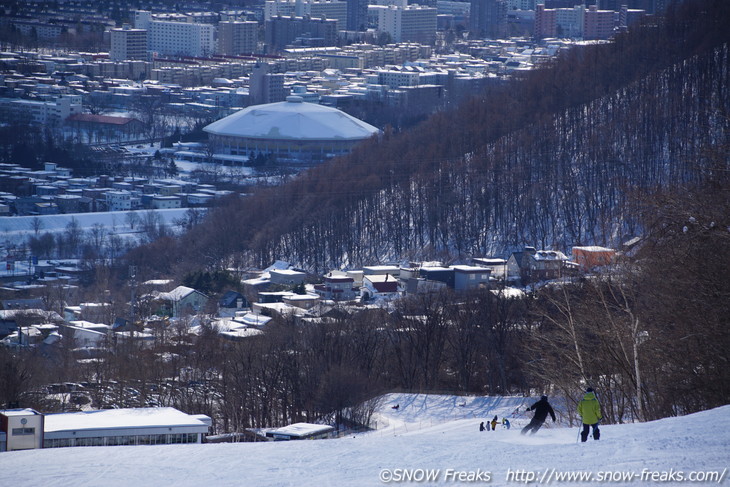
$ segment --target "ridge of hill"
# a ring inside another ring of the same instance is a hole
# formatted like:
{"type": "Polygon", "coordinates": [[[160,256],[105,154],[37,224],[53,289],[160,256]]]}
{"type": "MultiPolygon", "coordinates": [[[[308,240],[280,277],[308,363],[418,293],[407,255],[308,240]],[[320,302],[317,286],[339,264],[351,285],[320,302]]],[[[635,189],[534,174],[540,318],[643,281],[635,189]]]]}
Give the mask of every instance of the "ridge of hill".
{"type": "Polygon", "coordinates": [[[729,51],[730,4],[717,0],[690,0],[671,8],[665,17],[656,18],[606,44],[575,48],[553,63],[473,99],[454,110],[439,113],[412,130],[396,134],[387,129],[381,138],[369,140],[348,156],[313,168],[285,186],[263,189],[244,199],[233,198],[210,214],[210,218],[178,240],[169,239],[131,254],[130,258],[150,272],[241,264],[267,265],[280,257],[314,272],[378,262],[422,258],[455,260],[472,255],[499,254],[527,244],[545,247],[593,244],[614,245],[642,230],[637,210],[654,191],[680,187],[689,192],[726,168],[725,145],[730,124],[729,51]]]}

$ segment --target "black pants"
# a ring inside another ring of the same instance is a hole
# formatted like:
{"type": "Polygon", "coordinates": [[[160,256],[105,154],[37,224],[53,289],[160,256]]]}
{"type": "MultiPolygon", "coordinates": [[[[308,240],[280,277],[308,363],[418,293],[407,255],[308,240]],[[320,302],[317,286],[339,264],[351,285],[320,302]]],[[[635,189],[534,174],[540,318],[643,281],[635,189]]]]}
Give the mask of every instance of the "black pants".
{"type": "Polygon", "coordinates": [[[544,420],[541,420],[533,418],[529,424],[522,429],[521,434],[525,434],[529,432],[531,433],[529,434],[534,434],[540,429],[544,422],[544,420]]]}
{"type": "Polygon", "coordinates": [[[593,432],[593,436],[594,440],[599,440],[600,436],[600,431],[597,423],[591,425],[583,423],[583,428],[581,434],[581,441],[586,443],[589,434],[589,430],[592,426],[593,432]]]}

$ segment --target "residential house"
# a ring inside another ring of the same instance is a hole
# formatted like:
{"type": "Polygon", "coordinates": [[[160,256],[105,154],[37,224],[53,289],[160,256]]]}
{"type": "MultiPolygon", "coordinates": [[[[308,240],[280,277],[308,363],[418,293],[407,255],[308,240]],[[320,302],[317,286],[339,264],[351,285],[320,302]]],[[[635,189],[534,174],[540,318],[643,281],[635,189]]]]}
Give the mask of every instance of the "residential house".
{"type": "Polygon", "coordinates": [[[472,289],[489,288],[490,271],[488,268],[476,266],[457,265],[451,267],[454,271],[454,289],[457,291],[467,291],[472,289]]]}
{"type": "Polygon", "coordinates": [[[285,304],[299,308],[306,309],[310,309],[317,305],[321,298],[317,295],[307,294],[293,294],[284,297],[282,301],[285,304]]]}
{"type": "Polygon", "coordinates": [[[5,337],[18,330],[19,326],[24,327],[36,324],[58,322],[62,321],[61,317],[56,313],[51,311],[46,311],[42,309],[12,309],[10,310],[0,310],[0,338],[5,337]]]}
{"type": "Polygon", "coordinates": [[[573,259],[583,271],[589,271],[594,268],[608,265],[612,263],[616,255],[616,251],[613,249],[597,246],[580,246],[572,248],[572,253],[573,259]]]}
{"type": "Polygon", "coordinates": [[[314,291],[324,300],[345,301],[354,300],[359,294],[358,290],[355,286],[354,278],[337,273],[331,273],[324,277],[324,282],[314,286],[314,291]]]}
{"type": "Polygon", "coordinates": [[[163,313],[167,314],[175,318],[181,317],[187,314],[196,314],[204,309],[208,299],[206,295],[194,289],[184,286],[179,286],[169,292],[159,293],[157,297],[163,304],[163,313]]]}
{"type": "Polygon", "coordinates": [[[437,281],[445,283],[450,288],[454,289],[455,277],[455,272],[453,268],[446,267],[435,265],[437,266],[422,266],[419,270],[420,277],[433,281],[437,281]]]}
{"type": "Polygon", "coordinates": [[[524,284],[563,277],[569,260],[567,256],[560,251],[544,250],[537,251],[534,247],[525,247],[523,251],[513,253],[510,257],[507,264],[508,280],[519,280],[524,284]]]}
{"type": "Polygon", "coordinates": [[[244,309],[249,307],[249,303],[245,296],[237,291],[229,290],[220,298],[218,303],[219,309],[226,310],[231,310],[235,311],[244,309]]]}
{"type": "Polygon", "coordinates": [[[366,275],[363,278],[363,287],[361,291],[362,300],[367,300],[377,298],[391,299],[399,296],[398,283],[398,279],[392,275],[388,274],[380,275],[382,274],[366,275]]]}
{"type": "Polygon", "coordinates": [[[505,279],[507,274],[507,260],[499,258],[473,258],[471,262],[475,265],[488,268],[490,271],[490,278],[497,279],[505,279]]]}
{"type": "Polygon", "coordinates": [[[306,273],[291,269],[271,269],[269,272],[271,284],[290,285],[296,285],[304,283],[306,277],[306,273]]]}

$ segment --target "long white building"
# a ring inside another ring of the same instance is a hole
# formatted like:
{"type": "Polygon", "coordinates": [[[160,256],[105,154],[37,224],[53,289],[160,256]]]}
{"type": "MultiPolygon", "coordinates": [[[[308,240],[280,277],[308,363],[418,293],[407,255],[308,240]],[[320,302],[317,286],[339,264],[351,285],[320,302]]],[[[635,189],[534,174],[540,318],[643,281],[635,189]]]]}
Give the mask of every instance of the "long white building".
{"type": "Polygon", "coordinates": [[[171,407],[145,408],[114,409],[43,415],[31,409],[22,409],[0,410],[0,451],[6,451],[61,447],[171,444],[190,443],[201,443],[203,436],[207,434],[212,423],[210,417],[203,415],[189,415],[171,407]]]}
{"type": "Polygon", "coordinates": [[[187,17],[183,16],[185,20],[158,20],[150,11],[135,11],[135,17],[134,24],[135,28],[147,30],[147,50],[162,55],[204,57],[212,55],[215,51],[215,26],[211,24],[189,22],[187,17]]]}

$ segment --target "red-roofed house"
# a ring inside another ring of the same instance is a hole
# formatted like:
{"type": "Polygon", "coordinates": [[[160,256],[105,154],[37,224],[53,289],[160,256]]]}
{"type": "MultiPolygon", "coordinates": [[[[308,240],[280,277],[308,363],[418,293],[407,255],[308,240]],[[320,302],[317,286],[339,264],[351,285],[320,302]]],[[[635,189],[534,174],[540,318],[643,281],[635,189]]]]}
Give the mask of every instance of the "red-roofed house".
{"type": "Polygon", "coordinates": [[[392,275],[388,274],[383,275],[365,275],[363,278],[363,282],[362,295],[363,299],[371,299],[376,297],[393,298],[399,296],[398,287],[398,279],[392,275]]]}
{"type": "Polygon", "coordinates": [[[69,116],[66,120],[66,124],[72,131],[74,136],[79,138],[82,141],[91,142],[116,142],[133,141],[143,139],[145,126],[142,122],[135,118],[115,116],[87,114],[76,114],[69,116]]]}

